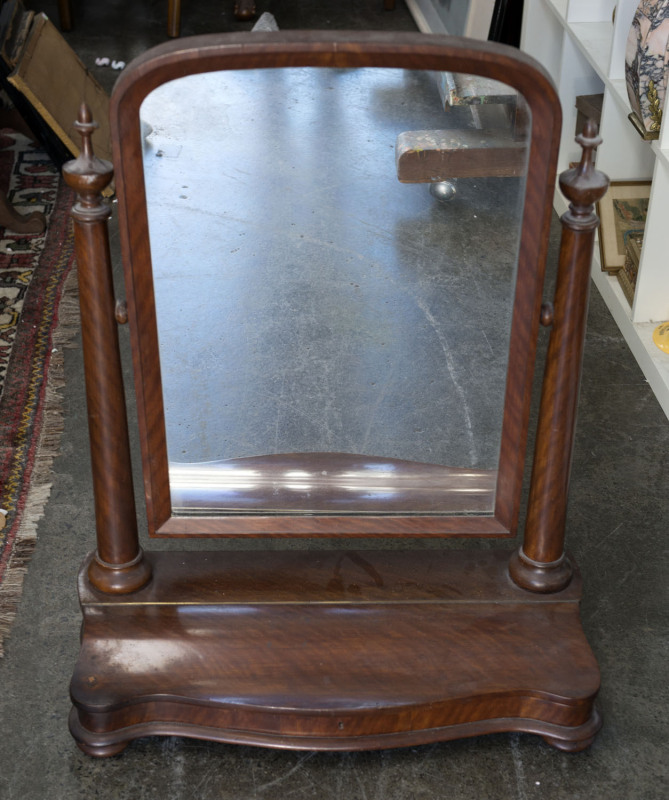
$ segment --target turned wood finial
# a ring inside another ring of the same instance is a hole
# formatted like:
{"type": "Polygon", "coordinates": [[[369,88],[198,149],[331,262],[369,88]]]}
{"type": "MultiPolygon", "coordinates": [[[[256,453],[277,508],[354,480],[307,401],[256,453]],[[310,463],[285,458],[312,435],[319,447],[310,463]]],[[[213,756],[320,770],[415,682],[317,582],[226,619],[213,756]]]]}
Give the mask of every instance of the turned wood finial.
{"type": "Polygon", "coordinates": [[[581,162],[576,167],[561,173],[559,181],[561,190],[570,203],[570,210],[567,214],[565,221],[570,227],[580,229],[592,227],[596,227],[598,221],[594,211],[594,203],[603,197],[609,185],[609,181],[606,175],[594,168],[594,157],[596,149],[602,140],[598,133],[597,124],[589,118],[586,122],[582,133],[577,136],[575,140],[582,148],[581,162]]]}
{"type": "Polygon", "coordinates": [[[602,140],[598,133],[598,129],[596,123],[591,119],[587,119],[582,133],[576,136],[575,141],[581,146],[583,151],[580,164],[577,169],[579,176],[583,176],[591,173],[594,169],[594,153],[597,147],[601,144],[602,140]]]}
{"type": "Polygon", "coordinates": [[[72,209],[73,217],[85,221],[108,216],[109,210],[106,203],[102,200],[101,193],[111,182],[113,175],[113,168],[110,162],[98,158],[94,153],[92,135],[99,126],[93,119],[90,107],[85,103],[81,103],[78,118],[74,125],[82,137],[82,148],[77,158],[66,163],[63,167],[64,180],[78,195],[78,201],[72,209]]]}
{"type": "Polygon", "coordinates": [[[92,160],[94,156],[91,138],[94,131],[99,128],[98,123],[93,120],[92,113],[89,106],[84,101],[80,106],[78,119],[74,122],[74,127],[79,131],[82,138],[82,156],[88,160],[92,160]]]}

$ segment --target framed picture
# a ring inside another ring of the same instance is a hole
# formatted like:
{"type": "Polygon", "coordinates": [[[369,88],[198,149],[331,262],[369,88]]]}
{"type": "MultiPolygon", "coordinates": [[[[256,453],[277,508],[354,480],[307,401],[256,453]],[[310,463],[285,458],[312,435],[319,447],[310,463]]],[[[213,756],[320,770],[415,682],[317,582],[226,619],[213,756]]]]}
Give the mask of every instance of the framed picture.
{"type": "Polygon", "coordinates": [[[624,268],[617,271],[616,276],[621,287],[630,306],[632,307],[635,292],[643,238],[643,232],[632,232],[627,236],[626,251],[626,256],[624,268]]]}
{"type": "Polygon", "coordinates": [[[630,233],[643,232],[648,211],[651,181],[641,182],[612,182],[606,195],[597,205],[597,212],[600,219],[599,241],[601,269],[614,275],[625,266],[626,248],[627,239],[630,233]]]}

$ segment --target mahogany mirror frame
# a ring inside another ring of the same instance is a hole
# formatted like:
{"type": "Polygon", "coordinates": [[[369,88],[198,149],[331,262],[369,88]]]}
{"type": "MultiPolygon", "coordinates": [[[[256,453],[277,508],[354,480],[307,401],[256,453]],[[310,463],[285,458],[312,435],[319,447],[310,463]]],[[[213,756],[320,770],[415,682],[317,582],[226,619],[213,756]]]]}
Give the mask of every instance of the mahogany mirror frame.
{"type": "Polygon", "coordinates": [[[167,43],[135,61],[122,75],[114,90],[110,111],[122,249],[126,272],[128,313],[131,329],[149,530],[151,535],[223,535],[358,536],[381,535],[424,536],[514,536],[516,531],[525,458],[530,402],[546,257],[548,228],[552,211],[556,157],[561,121],[560,104],[550,79],[529,58],[492,43],[473,49],[466,39],[409,34],[395,35],[302,32],[301,33],[207,36],[167,43]],[[165,423],[139,117],[141,104],[151,91],[173,79],[209,71],[289,67],[385,67],[475,74],[504,82],[522,94],[531,112],[531,138],[509,346],[508,368],[493,515],[375,514],[227,513],[212,515],[174,516],[170,496],[165,423]]]}

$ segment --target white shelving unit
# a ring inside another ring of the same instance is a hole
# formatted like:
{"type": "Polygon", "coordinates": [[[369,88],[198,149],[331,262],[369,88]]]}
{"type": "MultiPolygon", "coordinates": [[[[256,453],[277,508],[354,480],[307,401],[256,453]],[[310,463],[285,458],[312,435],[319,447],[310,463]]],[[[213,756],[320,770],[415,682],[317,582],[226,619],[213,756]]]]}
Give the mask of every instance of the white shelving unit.
{"type": "MultiPolygon", "coordinates": [[[[658,349],[652,341],[652,333],[658,323],[669,319],[669,123],[662,126],[660,139],[652,143],[643,141],[627,119],[630,109],[624,77],[625,44],[639,0],[525,0],[521,49],[536,58],[553,77],[561,98],[564,118],[558,169],[567,169],[570,162],[579,159],[579,148],[574,142],[576,119],[575,98],[579,95],[604,93],[600,133],[604,139],[597,156],[597,166],[613,180],[652,180],[650,204],[633,308],[629,306],[616,278],[602,271],[596,248],[591,276],[665,412],[669,418],[669,356],[658,349]]],[[[560,214],[568,207],[557,189],[554,206],[560,214]]]]}

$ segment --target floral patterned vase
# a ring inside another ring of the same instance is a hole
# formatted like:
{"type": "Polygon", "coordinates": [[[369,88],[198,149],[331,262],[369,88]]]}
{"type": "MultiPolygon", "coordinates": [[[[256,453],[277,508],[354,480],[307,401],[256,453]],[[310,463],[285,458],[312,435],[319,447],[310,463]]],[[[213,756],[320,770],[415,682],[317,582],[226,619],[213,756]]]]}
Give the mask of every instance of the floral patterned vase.
{"type": "Polygon", "coordinates": [[[630,118],[644,138],[658,138],[662,116],[669,66],[669,0],[640,0],[627,41],[625,60],[625,70],[628,96],[633,110],[630,118]]]}

